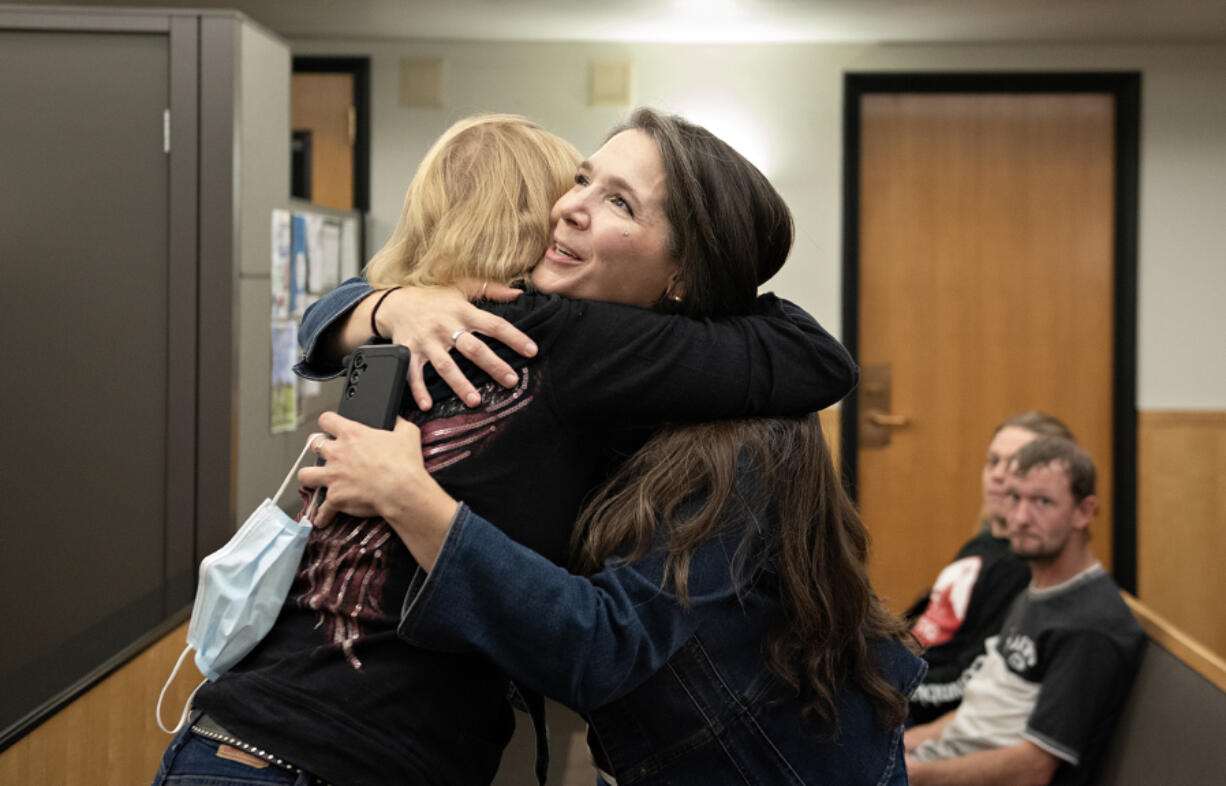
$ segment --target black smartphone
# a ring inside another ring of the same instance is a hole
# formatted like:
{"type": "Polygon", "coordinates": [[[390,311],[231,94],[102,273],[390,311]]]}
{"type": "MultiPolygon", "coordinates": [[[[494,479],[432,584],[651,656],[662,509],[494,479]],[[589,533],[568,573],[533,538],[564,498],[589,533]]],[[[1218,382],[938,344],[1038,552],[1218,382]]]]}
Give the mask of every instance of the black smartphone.
{"type": "MultiPolygon", "coordinates": [[[[346,375],[345,383],[337,409],[338,414],[371,427],[389,430],[394,428],[406,384],[406,376],[410,354],[408,348],[395,344],[369,344],[360,347],[345,358],[346,375]]],[[[312,517],[326,496],[326,488],[316,488],[305,514],[312,517]]],[[[322,466],[326,463],[319,457],[315,466],[322,466]]]]}
{"type": "Polygon", "coordinates": [[[371,427],[390,430],[394,427],[404,392],[410,352],[406,347],[396,344],[371,344],[361,346],[346,358],[346,379],[337,410],[338,414],[371,427]]]}

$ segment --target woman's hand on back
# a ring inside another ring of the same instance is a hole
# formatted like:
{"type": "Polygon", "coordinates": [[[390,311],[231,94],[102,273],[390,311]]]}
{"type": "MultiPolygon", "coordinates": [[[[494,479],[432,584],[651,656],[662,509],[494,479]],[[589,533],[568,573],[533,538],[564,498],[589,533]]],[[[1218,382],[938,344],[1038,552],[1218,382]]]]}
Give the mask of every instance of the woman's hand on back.
{"type": "MultiPolygon", "coordinates": [[[[449,352],[453,347],[501,384],[510,388],[519,381],[515,371],[482,341],[470,334],[479,333],[504,343],[522,356],[531,357],[538,351],[531,339],[504,319],[474,306],[469,300],[482,298],[502,302],[513,300],[521,291],[500,284],[466,280],[449,287],[402,287],[387,294],[379,305],[374,320],[379,334],[409,348],[411,352],[409,383],[413,398],[421,409],[429,409],[432,403],[424,381],[423,370],[427,362],[468,406],[480,404],[480,397],[476,389],[463,374],[449,352]]],[[[366,298],[372,307],[384,293],[377,291],[366,298]]]]}
{"type": "Polygon", "coordinates": [[[425,470],[418,427],[399,417],[393,430],[374,429],[331,412],[324,412],[317,421],[321,429],[334,438],[318,438],[311,448],[325,463],[321,466],[304,467],[298,472],[299,483],[308,488],[327,488],[325,498],[312,519],[313,525],[328,526],[338,512],[361,518],[382,517],[394,528],[423,568],[431,568],[459,504],[425,470]]]}

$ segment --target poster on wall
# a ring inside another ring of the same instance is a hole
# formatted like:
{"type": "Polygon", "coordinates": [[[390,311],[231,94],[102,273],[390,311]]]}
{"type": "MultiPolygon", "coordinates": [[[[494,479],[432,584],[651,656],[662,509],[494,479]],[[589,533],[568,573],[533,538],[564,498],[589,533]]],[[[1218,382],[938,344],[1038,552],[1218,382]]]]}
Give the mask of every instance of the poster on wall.
{"type": "Polygon", "coordinates": [[[340,268],[338,278],[342,281],[358,275],[360,266],[359,253],[359,228],[358,219],[350,217],[342,220],[340,242],[340,268]]]}
{"type": "Polygon", "coordinates": [[[359,273],[360,226],[358,217],[323,214],[310,211],[276,209],[272,211],[271,300],[272,371],[271,428],[273,433],[293,431],[300,425],[305,411],[309,417],[323,388],[320,383],[298,378],[292,371],[298,358],[297,333],[301,319],[308,306],[342,281],[359,273]]]}
{"type": "Polygon", "coordinates": [[[308,276],[309,254],[308,227],[307,215],[296,211],[291,218],[291,261],[289,287],[289,317],[298,321],[306,307],[306,285],[308,276]]]}
{"type": "Polygon", "coordinates": [[[271,269],[270,273],[271,291],[271,432],[278,433],[296,430],[299,417],[299,399],[298,380],[292,369],[297,356],[296,337],[298,322],[293,316],[292,307],[294,272],[293,218],[288,210],[274,209],[272,213],[271,232],[271,269]]]}
{"type": "Polygon", "coordinates": [[[332,217],[312,216],[308,223],[308,234],[310,238],[308,263],[309,267],[307,290],[310,295],[319,296],[331,290],[339,283],[341,228],[340,220],[332,217]]]}
{"type": "Polygon", "coordinates": [[[295,323],[280,323],[272,326],[272,412],[271,427],[272,433],[292,432],[297,429],[299,420],[298,403],[297,378],[293,371],[293,366],[297,357],[296,327],[295,323]]]}
{"type": "Polygon", "coordinates": [[[275,208],[272,213],[272,256],[271,265],[272,317],[274,324],[278,320],[288,320],[290,315],[289,297],[290,292],[291,242],[291,217],[289,211],[275,208]]]}

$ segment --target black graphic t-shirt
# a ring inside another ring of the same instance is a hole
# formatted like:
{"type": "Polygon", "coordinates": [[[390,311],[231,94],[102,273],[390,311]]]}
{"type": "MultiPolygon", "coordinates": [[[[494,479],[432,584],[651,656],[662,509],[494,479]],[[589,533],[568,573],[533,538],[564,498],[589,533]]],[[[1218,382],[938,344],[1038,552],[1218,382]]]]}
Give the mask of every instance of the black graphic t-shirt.
{"type": "Polygon", "coordinates": [[[985,530],[960,548],[953,562],[942,571],[924,603],[914,610],[920,613],[911,630],[926,649],[922,654],[930,670],[910,701],[910,717],[913,723],[928,723],[958,706],[966,683],[981,660],[986,640],[997,633],[1013,601],[1029,582],[1030,572],[1025,560],[1012,554],[1007,538],[997,538],[985,530]]]}
{"type": "MultiPolygon", "coordinates": [[[[632,307],[525,294],[513,303],[490,305],[536,341],[541,353],[531,361],[507,356],[520,373],[520,384],[510,391],[471,373],[482,394],[482,405],[469,410],[433,382],[434,409],[421,414],[407,395],[400,412],[421,427],[424,457],[436,479],[453,496],[501,526],[508,535],[562,565],[566,562],[572,525],[588,494],[615,464],[641,445],[655,423],[743,416],[803,414],[839,401],[855,385],[856,367],[845,349],[799,308],[771,296],[761,297],[755,315],[716,322],[669,317],[632,307]]],[[[313,532],[289,596],[271,633],[235,668],[200,689],[195,703],[230,732],[335,784],[486,784],[492,779],[512,730],[506,678],[476,654],[431,652],[408,645],[396,635],[402,601],[417,565],[385,521],[340,517],[328,527],[313,532]]],[[[350,287],[336,290],[313,307],[335,317],[312,322],[325,328],[370,290],[350,287]]],[[[338,370],[307,359],[305,364],[320,376],[338,370]]]]}
{"type": "Polygon", "coordinates": [[[1099,565],[1063,585],[1045,590],[1028,590],[1019,600],[1002,627],[995,646],[1011,672],[1025,681],[1041,685],[1023,736],[1063,760],[1052,784],[1080,784],[1089,782],[1131,686],[1147,639],[1119,594],[1119,588],[1099,565]]]}
{"type": "Polygon", "coordinates": [[[937,740],[924,741],[912,755],[921,760],[947,759],[1028,741],[1060,759],[1052,784],[1089,784],[1130,688],[1147,639],[1101,565],[1096,564],[1062,584],[1044,589],[1029,588],[1017,597],[998,635],[987,642],[984,665],[967,682],[964,700],[937,740]]]}

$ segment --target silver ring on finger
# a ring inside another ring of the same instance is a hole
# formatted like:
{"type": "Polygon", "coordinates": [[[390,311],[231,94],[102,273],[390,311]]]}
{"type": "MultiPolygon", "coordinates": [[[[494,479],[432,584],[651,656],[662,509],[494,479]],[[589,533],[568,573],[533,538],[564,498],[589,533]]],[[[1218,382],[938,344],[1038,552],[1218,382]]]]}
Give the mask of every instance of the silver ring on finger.
{"type": "Polygon", "coordinates": [[[458,341],[458,338],[464,333],[469,332],[465,329],[462,328],[457,330],[451,334],[451,341],[452,347],[455,347],[458,341]]]}

